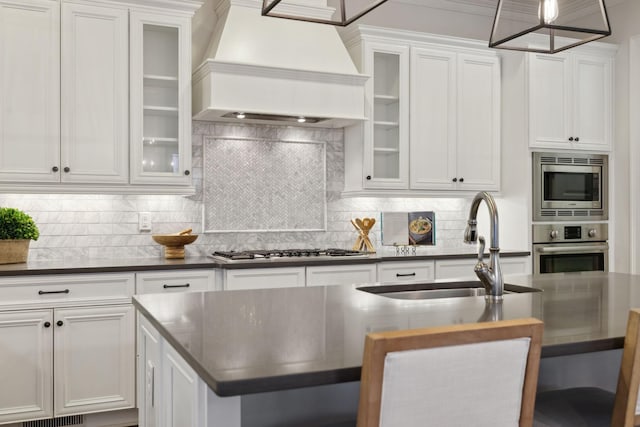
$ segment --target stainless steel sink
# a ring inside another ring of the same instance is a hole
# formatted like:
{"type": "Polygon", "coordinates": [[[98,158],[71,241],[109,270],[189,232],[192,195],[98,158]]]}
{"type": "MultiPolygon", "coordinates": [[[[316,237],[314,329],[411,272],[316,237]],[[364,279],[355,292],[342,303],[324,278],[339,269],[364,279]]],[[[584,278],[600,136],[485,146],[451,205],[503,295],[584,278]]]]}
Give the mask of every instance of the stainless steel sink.
{"type": "MultiPolygon", "coordinates": [[[[407,300],[417,300],[480,296],[485,296],[485,290],[480,281],[458,281],[454,282],[427,283],[409,284],[386,285],[359,287],[358,290],[383,296],[389,298],[407,300]]],[[[540,289],[509,284],[505,284],[505,294],[514,293],[523,293],[540,292],[540,289]]]]}

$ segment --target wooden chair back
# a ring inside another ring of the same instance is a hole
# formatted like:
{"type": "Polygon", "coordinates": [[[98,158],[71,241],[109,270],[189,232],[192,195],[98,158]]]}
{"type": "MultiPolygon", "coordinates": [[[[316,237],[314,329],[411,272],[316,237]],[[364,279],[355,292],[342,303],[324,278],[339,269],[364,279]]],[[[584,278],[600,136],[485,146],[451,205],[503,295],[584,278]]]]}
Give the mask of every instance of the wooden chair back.
{"type": "Polygon", "coordinates": [[[632,309],[629,313],[621,365],[619,374],[611,425],[617,427],[629,427],[640,425],[640,415],[636,415],[636,410],[638,399],[638,395],[640,384],[640,346],[638,345],[640,340],[640,309],[632,309]]]}
{"type": "MultiPolygon", "coordinates": [[[[381,408],[386,398],[383,394],[383,380],[385,376],[385,363],[388,353],[437,348],[529,338],[528,352],[523,353],[524,374],[519,420],[519,426],[532,426],[540,357],[543,323],[535,318],[521,319],[407,330],[373,333],[366,335],[362,370],[357,427],[379,427],[381,420],[381,408]]],[[[444,389],[442,395],[437,397],[443,401],[460,398],[454,395],[448,395],[444,389]]],[[[451,372],[450,381],[456,382],[456,372],[451,372]]],[[[460,407],[470,403],[482,405],[482,402],[461,402],[460,407]]],[[[495,399],[491,392],[487,392],[486,399],[495,399]]],[[[502,361],[497,357],[495,363],[498,368],[502,361]]],[[[475,355],[471,353],[467,355],[471,362],[475,355]]],[[[493,425],[491,420],[485,420],[485,425],[493,425]]],[[[480,421],[468,425],[483,425],[480,421]]]]}

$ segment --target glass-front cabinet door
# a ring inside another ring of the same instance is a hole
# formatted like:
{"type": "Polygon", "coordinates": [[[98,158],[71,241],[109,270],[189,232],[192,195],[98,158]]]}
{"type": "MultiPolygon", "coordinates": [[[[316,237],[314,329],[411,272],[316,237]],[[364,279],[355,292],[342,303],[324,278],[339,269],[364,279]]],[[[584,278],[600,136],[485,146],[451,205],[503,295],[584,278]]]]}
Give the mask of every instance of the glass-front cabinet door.
{"type": "Polygon", "coordinates": [[[189,18],[149,14],[132,11],[130,16],[131,28],[131,83],[130,88],[131,110],[131,184],[162,183],[180,185],[191,185],[191,140],[190,39],[191,35],[189,18]]]}
{"type": "Polygon", "coordinates": [[[372,91],[368,92],[372,97],[369,107],[369,119],[368,127],[365,131],[365,158],[364,167],[365,177],[364,188],[389,188],[406,189],[408,185],[408,70],[409,47],[400,45],[368,44],[367,55],[368,64],[365,68],[372,74],[372,91]]]}

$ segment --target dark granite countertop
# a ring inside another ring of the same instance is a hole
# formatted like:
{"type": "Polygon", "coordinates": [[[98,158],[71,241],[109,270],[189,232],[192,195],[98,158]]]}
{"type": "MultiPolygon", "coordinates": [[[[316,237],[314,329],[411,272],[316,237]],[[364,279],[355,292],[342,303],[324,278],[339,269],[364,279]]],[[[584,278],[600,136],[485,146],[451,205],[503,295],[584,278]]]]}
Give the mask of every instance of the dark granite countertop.
{"type": "Polygon", "coordinates": [[[502,305],[487,305],[483,297],[450,298],[435,300],[398,300],[357,290],[358,285],[237,291],[226,291],[161,295],[142,295],[134,297],[134,304],[219,396],[229,396],[359,380],[365,333],[377,330],[414,328],[497,319],[535,317],[545,321],[542,357],[548,357],[622,348],[628,312],[631,307],[640,307],[640,276],[615,273],[592,272],[506,277],[506,283],[539,288],[542,292],[506,294],[502,305]]]}
{"type": "MultiPolygon", "coordinates": [[[[410,256],[397,256],[376,254],[362,257],[346,257],[342,258],[328,257],[319,259],[310,257],[304,258],[290,258],[266,260],[238,261],[223,261],[204,256],[188,256],[184,259],[171,260],[160,257],[156,258],[98,259],[82,259],[51,261],[30,261],[26,263],[0,265],[0,277],[7,276],[92,273],[123,272],[186,269],[212,268],[235,269],[324,265],[332,265],[364,263],[376,263],[382,261],[406,261],[417,260],[474,258],[478,256],[470,249],[434,249],[427,252],[410,256]]],[[[528,256],[531,252],[525,251],[503,251],[500,256],[507,257],[528,256]]]]}
{"type": "Polygon", "coordinates": [[[0,277],[9,276],[64,274],[127,272],[161,270],[190,269],[205,268],[215,268],[219,266],[209,257],[188,257],[184,259],[173,260],[162,258],[138,258],[116,259],[81,259],[53,261],[29,261],[25,263],[0,265],[0,277]]]}

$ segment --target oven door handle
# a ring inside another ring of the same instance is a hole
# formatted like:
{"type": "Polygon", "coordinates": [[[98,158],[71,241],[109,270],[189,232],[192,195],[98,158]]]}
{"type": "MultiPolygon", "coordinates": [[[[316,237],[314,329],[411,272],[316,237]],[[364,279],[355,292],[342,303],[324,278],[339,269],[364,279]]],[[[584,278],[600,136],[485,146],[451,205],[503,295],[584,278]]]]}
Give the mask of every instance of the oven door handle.
{"type": "Polygon", "coordinates": [[[554,247],[548,247],[536,248],[537,252],[542,253],[580,253],[600,251],[604,251],[608,250],[608,245],[592,245],[588,246],[576,246],[554,247]]]}

